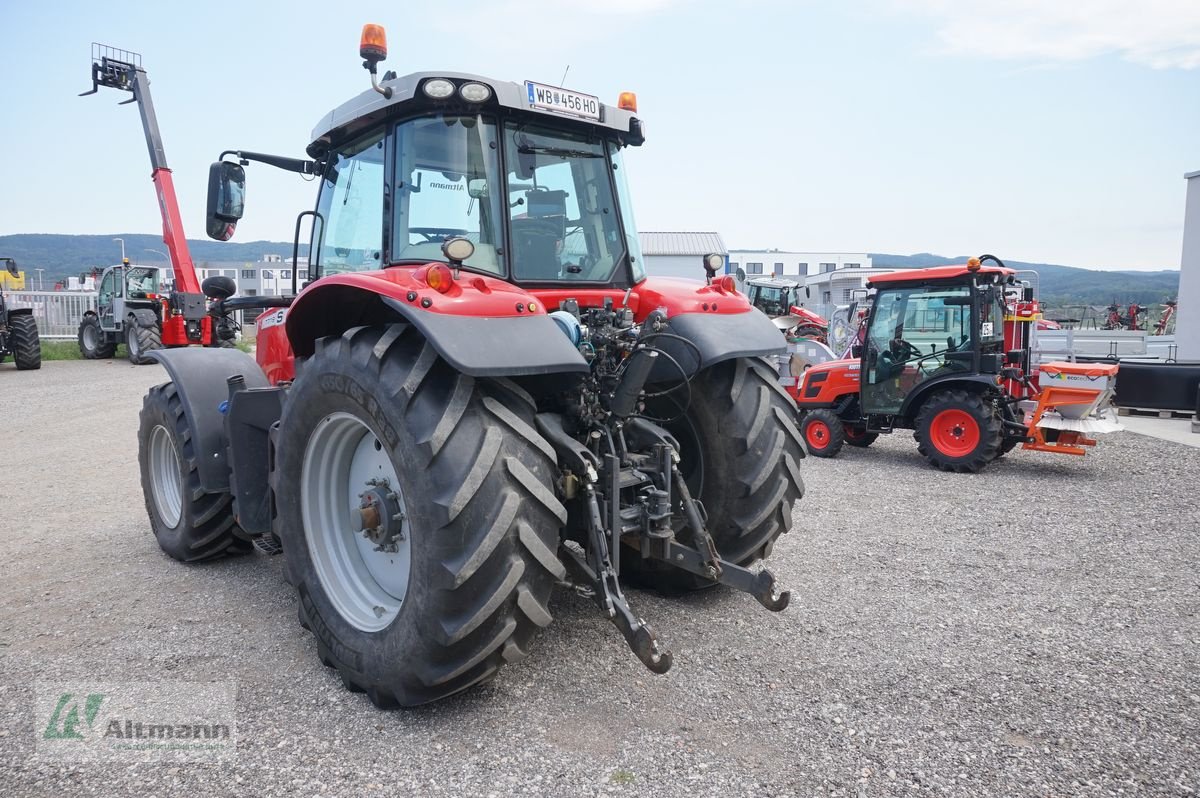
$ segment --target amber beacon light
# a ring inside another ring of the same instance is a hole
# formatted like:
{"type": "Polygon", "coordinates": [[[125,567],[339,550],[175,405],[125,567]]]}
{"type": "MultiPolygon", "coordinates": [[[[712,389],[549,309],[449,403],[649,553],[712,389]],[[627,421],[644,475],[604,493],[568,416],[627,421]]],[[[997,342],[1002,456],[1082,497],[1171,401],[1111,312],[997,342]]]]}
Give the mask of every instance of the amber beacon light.
{"type": "Polygon", "coordinates": [[[368,23],[363,26],[360,41],[360,57],[367,61],[378,62],[386,59],[387,53],[386,32],[382,25],[368,23]]]}

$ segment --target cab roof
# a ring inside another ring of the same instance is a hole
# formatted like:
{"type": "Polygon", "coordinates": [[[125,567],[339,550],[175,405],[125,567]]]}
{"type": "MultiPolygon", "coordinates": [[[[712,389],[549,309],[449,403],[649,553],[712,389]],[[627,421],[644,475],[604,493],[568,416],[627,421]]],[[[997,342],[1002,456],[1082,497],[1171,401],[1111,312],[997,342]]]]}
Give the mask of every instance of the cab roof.
{"type": "Polygon", "coordinates": [[[407,103],[418,109],[463,111],[502,108],[514,110],[545,119],[548,124],[558,124],[617,132],[630,144],[639,145],[644,141],[643,127],[634,113],[600,102],[599,121],[538,109],[531,105],[525,83],[501,81],[475,74],[444,71],[427,71],[381,80],[380,87],[392,90],[390,98],[370,88],[326,114],[314,128],[308,152],[311,157],[319,157],[331,148],[354,136],[359,132],[372,127],[407,103]],[[456,100],[433,100],[418,92],[425,81],[436,78],[448,79],[457,86],[469,82],[483,83],[493,91],[492,97],[480,104],[456,100]]]}
{"type": "Polygon", "coordinates": [[[1014,270],[993,266],[983,266],[972,272],[965,263],[919,269],[903,269],[889,273],[871,277],[868,283],[869,287],[884,284],[909,283],[959,279],[972,274],[990,274],[1005,277],[1017,274],[1014,270]]]}

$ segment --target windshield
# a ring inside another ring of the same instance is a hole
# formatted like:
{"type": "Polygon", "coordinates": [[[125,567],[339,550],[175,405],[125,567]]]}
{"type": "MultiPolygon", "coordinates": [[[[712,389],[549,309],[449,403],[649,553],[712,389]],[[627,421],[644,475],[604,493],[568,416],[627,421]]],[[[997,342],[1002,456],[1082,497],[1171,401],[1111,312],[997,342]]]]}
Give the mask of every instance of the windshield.
{"type": "Polygon", "coordinates": [[[406,121],[397,126],[397,168],[391,263],[445,261],[441,246],[446,237],[465,236],[475,245],[475,254],[463,263],[466,267],[496,274],[503,274],[500,196],[492,187],[498,185],[500,173],[495,122],[476,116],[444,116],[406,121]]]}
{"type": "Polygon", "coordinates": [[[159,269],[151,267],[130,267],[125,275],[130,298],[145,298],[146,294],[159,293],[159,269]]]}
{"type": "Polygon", "coordinates": [[[770,316],[782,316],[788,314],[791,304],[791,293],[790,288],[765,286],[754,286],[755,294],[752,304],[770,316]]]}
{"type": "Polygon", "coordinates": [[[507,195],[514,277],[518,280],[539,281],[608,281],[627,253],[632,252],[621,230],[605,144],[598,139],[530,124],[506,123],[504,130],[504,152],[508,170],[507,195]]]}

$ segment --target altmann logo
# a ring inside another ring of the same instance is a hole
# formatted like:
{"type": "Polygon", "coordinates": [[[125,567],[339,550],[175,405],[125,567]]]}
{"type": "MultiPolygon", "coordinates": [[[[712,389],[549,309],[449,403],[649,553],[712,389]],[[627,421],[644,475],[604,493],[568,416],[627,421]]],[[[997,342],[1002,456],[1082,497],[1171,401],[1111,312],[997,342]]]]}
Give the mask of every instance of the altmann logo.
{"type": "MultiPolygon", "coordinates": [[[[62,693],[57,703],[43,734],[43,739],[67,739],[82,740],[83,736],[78,729],[80,718],[80,706],[73,693],[62,693]]],[[[84,720],[89,730],[92,725],[104,699],[104,694],[97,693],[87,695],[82,707],[84,720]]]]}
{"type": "Polygon", "coordinates": [[[34,729],[36,756],[49,760],[72,761],[148,761],[156,758],[208,762],[232,759],[236,754],[236,682],[97,682],[84,684],[44,683],[37,687],[35,701],[37,724],[34,729]]]}
{"type": "Polygon", "coordinates": [[[455,191],[459,191],[463,190],[463,186],[461,184],[451,183],[447,183],[436,181],[430,181],[430,187],[435,188],[455,191]]]}
{"type": "MultiPolygon", "coordinates": [[[[230,739],[229,725],[217,723],[165,723],[119,718],[108,719],[102,736],[106,738],[158,740],[197,740],[230,739]]],[[[99,693],[88,694],[82,702],[72,693],[62,693],[57,703],[43,734],[43,739],[72,740],[85,740],[80,725],[81,719],[90,733],[106,695],[99,693]]]]}

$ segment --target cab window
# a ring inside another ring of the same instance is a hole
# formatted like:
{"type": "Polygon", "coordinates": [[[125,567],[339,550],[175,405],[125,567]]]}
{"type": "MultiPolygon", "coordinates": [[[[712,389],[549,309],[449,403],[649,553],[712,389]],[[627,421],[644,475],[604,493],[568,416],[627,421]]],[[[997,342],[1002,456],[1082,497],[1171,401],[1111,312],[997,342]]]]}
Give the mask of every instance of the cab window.
{"type": "Polygon", "coordinates": [[[324,221],[324,225],[317,225],[320,244],[317,248],[320,270],[325,274],[381,269],[384,187],[384,135],[380,133],[347,147],[332,158],[324,176],[317,209],[324,221]]]}

